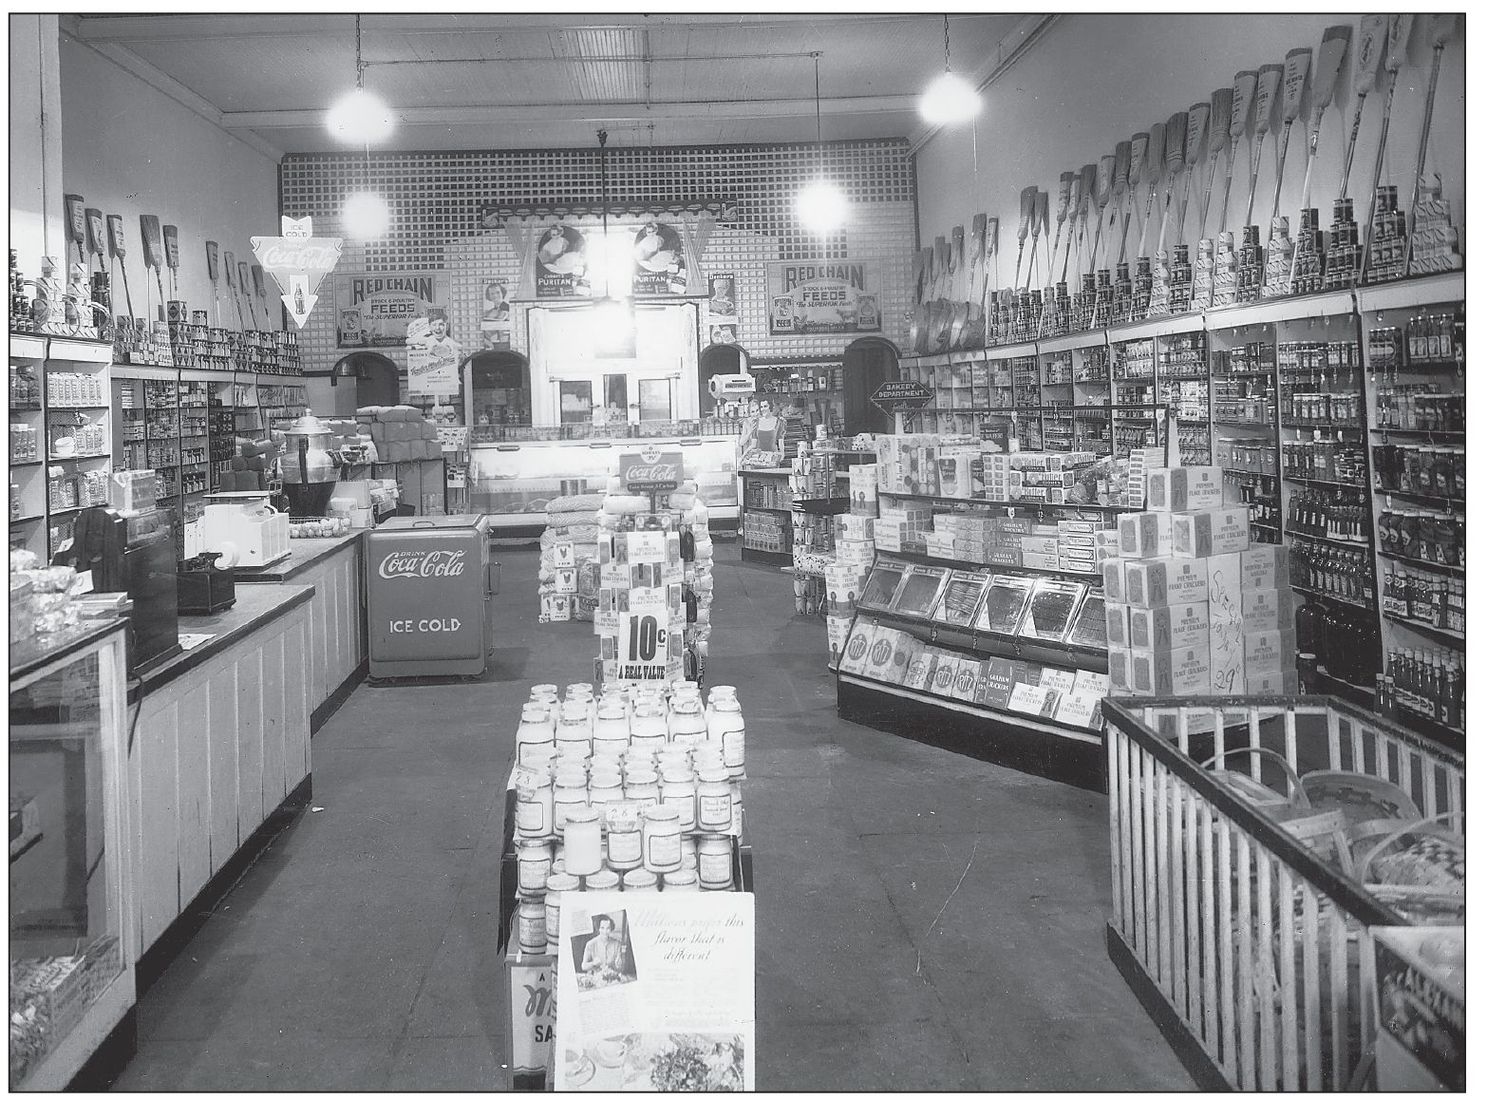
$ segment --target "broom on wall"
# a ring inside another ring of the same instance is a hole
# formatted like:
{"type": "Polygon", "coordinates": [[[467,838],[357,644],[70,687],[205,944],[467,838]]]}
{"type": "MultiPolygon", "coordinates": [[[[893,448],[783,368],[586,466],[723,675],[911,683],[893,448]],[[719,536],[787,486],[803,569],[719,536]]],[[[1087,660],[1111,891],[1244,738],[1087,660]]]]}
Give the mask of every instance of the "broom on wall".
{"type": "Polygon", "coordinates": [[[1127,246],[1130,224],[1137,207],[1138,189],[1144,170],[1150,136],[1147,132],[1133,134],[1128,144],[1127,191],[1129,200],[1124,211],[1120,245],[1117,263],[1122,264],[1126,262],[1127,246]]]}
{"type": "Polygon", "coordinates": [[[1226,230],[1232,182],[1241,139],[1252,141],[1255,101],[1258,78],[1258,70],[1246,70],[1236,73],[1231,91],[1231,107],[1228,126],[1228,150],[1218,232],[1221,237],[1226,230]]]}
{"type": "Polygon", "coordinates": [[[1351,41],[1351,26],[1337,25],[1324,29],[1312,77],[1312,99],[1307,135],[1307,156],[1300,201],[1301,231],[1298,236],[1298,246],[1293,251],[1288,282],[1292,293],[1298,292],[1297,279],[1303,255],[1307,256],[1307,281],[1320,278],[1320,267],[1318,219],[1310,204],[1313,172],[1323,118],[1335,95],[1351,41]]]}
{"type": "Polygon", "coordinates": [[[1455,235],[1450,226],[1448,207],[1437,196],[1428,207],[1421,207],[1421,199],[1429,138],[1432,126],[1434,105],[1445,44],[1457,34],[1460,21],[1459,12],[1431,16],[1432,62],[1408,215],[1410,231],[1407,248],[1406,270],[1411,274],[1442,270],[1451,270],[1456,268],[1455,235]],[[1424,227],[1420,224],[1422,214],[1427,223],[1424,227]]]}
{"type": "Polygon", "coordinates": [[[1371,14],[1361,17],[1356,48],[1353,86],[1355,101],[1351,126],[1346,140],[1339,188],[1337,198],[1342,199],[1347,197],[1350,174],[1365,103],[1369,93],[1376,88],[1387,44],[1389,21],[1387,15],[1371,14]]]}
{"type": "Polygon", "coordinates": [[[1183,156],[1184,162],[1184,182],[1176,220],[1176,243],[1180,245],[1185,241],[1186,216],[1194,179],[1199,173],[1199,164],[1208,141],[1210,102],[1202,101],[1191,105],[1187,113],[1183,156]]]}
{"type": "Polygon", "coordinates": [[[1036,186],[1028,186],[1021,190],[1019,204],[1019,220],[1017,233],[1018,241],[1018,250],[1012,285],[1015,290],[1021,283],[1021,266],[1026,240],[1031,228],[1036,202],[1037,190],[1036,186]]]}
{"type": "MultiPolygon", "coordinates": [[[[1367,282],[1370,271],[1374,268],[1375,260],[1371,253],[1375,235],[1375,222],[1378,212],[1378,189],[1382,173],[1393,101],[1399,71],[1406,59],[1408,45],[1415,19],[1413,14],[1388,16],[1388,29],[1383,66],[1387,76],[1381,130],[1370,191],[1370,214],[1366,225],[1363,255],[1363,281],[1367,282]]],[[[1391,272],[1387,277],[1394,277],[1391,272]]]]}
{"type": "Polygon", "coordinates": [[[1217,179],[1218,161],[1228,150],[1229,136],[1228,128],[1232,112],[1232,88],[1227,86],[1213,91],[1209,105],[1208,167],[1207,180],[1199,203],[1198,239],[1196,260],[1194,267],[1194,305],[1206,308],[1211,305],[1216,252],[1215,240],[1206,236],[1207,219],[1211,196],[1217,179]]]}
{"type": "Polygon", "coordinates": [[[1117,224],[1122,222],[1122,214],[1127,205],[1128,183],[1132,148],[1130,140],[1116,143],[1115,160],[1112,178],[1112,191],[1109,229],[1105,236],[1103,266],[1114,267],[1111,257],[1116,250],[1115,235],[1117,224]]]}
{"type": "Polygon", "coordinates": [[[1173,196],[1178,176],[1183,174],[1186,140],[1187,112],[1177,112],[1168,118],[1165,128],[1164,160],[1166,172],[1162,215],[1154,264],[1150,311],[1151,315],[1164,315],[1170,312],[1171,271],[1165,246],[1173,196]]]}
{"type": "Polygon", "coordinates": [[[1112,153],[1100,157],[1097,166],[1095,190],[1096,228],[1090,252],[1088,273],[1094,273],[1104,227],[1105,213],[1112,199],[1116,162],[1116,158],[1112,153]]]}
{"type": "Polygon", "coordinates": [[[1283,73],[1281,104],[1282,129],[1277,141],[1277,165],[1271,217],[1272,222],[1279,217],[1281,192],[1290,134],[1297,118],[1301,116],[1309,88],[1309,79],[1313,54],[1311,48],[1297,48],[1287,52],[1283,73]]]}
{"type": "Polygon", "coordinates": [[[1263,66],[1258,70],[1255,100],[1255,115],[1250,152],[1251,157],[1249,187],[1245,218],[1243,224],[1247,226],[1253,224],[1253,208],[1258,186],[1258,176],[1264,149],[1265,138],[1272,128],[1278,113],[1280,83],[1285,71],[1283,65],[1271,64],[1263,66]]]}
{"type": "MultiPolygon", "coordinates": [[[[1092,163],[1081,167],[1078,182],[1078,197],[1076,209],[1078,224],[1075,263],[1076,275],[1083,265],[1083,251],[1089,210],[1094,200],[1097,172],[1097,166],[1092,163]]],[[[1071,325],[1076,328],[1087,328],[1092,313],[1093,305],[1092,297],[1086,292],[1081,279],[1081,288],[1073,295],[1071,325]]],[[[1071,238],[1075,235],[1071,226],[1071,238]]]]}
{"type": "Polygon", "coordinates": [[[1143,171],[1143,178],[1148,186],[1148,191],[1137,250],[1138,256],[1145,256],[1146,241],[1165,158],[1166,138],[1166,124],[1159,122],[1151,127],[1148,136],[1147,150],[1143,171]]]}
{"type": "Polygon", "coordinates": [[[1067,286],[1067,272],[1075,238],[1076,224],[1083,213],[1084,205],[1087,200],[1082,171],[1063,173],[1069,177],[1069,231],[1065,241],[1065,253],[1060,278],[1060,282],[1067,286]]]}

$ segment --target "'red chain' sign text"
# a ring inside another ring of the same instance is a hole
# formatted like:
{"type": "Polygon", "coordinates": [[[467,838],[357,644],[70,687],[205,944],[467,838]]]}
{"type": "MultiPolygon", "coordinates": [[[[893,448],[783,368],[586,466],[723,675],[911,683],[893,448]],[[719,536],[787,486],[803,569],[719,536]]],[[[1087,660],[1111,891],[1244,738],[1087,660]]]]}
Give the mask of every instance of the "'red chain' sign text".
{"type": "Polygon", "coordinates": [[[391,552],[378,564],[378,575],[385,579],[445,578],[459,576],[464,573],[466,550],[425,551],[412,550],[391,552]]]}
{"type": "Polygon", "coordinates": [[[638,453],[621,455],[619,459],[619,474],[625,489],[630,492],[672,490],[678,486],[682,478],[683,457],[680,450],[663,451],[658,448],[648,447],[638,453]]]}

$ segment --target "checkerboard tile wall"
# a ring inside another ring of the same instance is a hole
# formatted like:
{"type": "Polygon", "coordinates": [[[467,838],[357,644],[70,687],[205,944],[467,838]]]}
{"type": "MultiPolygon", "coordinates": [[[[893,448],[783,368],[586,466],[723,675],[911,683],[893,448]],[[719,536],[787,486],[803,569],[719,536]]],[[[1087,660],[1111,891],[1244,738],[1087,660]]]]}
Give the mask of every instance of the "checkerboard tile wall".
{"type": "MultiPolygon", "coordinates": [[[[768,336],[764,262],[773,260],[853,258],[877,266],[884,336],[900,344],[905,333],[914,232],[914,174],[905,140],[828,143],[822,155],[814,145],[623,148],[609,150],[609,193],[613,205],[729,199],[735,203],[735,220],[715,230],[701,259],[704,272],[733,272],[738,278],[740,342],[756,361],[838,355],[853,336],[768,336]],[[823,239],[807,233],[794,216],[793,199],[800,186],[816,176],[822,156],[826,172],[844,187],[853,208],[846,231],[823,239]]],[[[292,217],[314,216],[319,235],[341,235],[338,212],[346,195],[371,184],[388,200],[392,215],[388,236],[372,243],[346,242],[338,271],[450,269],[452,335],[467,351],[479,348],[479,304],[485,279],[505,277],[514,288],[518,272],[505,234],[481,229],[480,212],[483,205],[555,205],[598,202],[602,196],[597,148],[564,150],[358,154],[296,154],[285,157],[279,170],[282,212],[292,217]]],[[[317,309],[301,335],[302,353],[308,370],[328,370],[336,360],[334,309],[317,309]]],[[[513,344],[525,350],[525,326],[520,306],[513,315],[513,344]]],[[[403,368],[404,352],[394,347],[387,356],[403,368]]]]}

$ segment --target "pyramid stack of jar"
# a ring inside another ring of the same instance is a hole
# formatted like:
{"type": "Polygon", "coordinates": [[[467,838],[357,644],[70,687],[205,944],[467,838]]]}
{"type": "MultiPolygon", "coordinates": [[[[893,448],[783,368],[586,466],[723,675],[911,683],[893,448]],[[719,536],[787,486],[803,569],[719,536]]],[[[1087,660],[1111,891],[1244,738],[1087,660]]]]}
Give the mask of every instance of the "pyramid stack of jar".
{"type": "Polygon", "coordinates": [[[604,682],[701,680],[707,653],[713,585],[713,549],[706,505],[697,497],[695,481],[683,481],[675,491],[640,496],[621,493],[615,476],[598,514],[598,580],[594,620],[600,646],[597,680],[604,682]],[[647,636],[630,637],[632,631],[644,628],[647,636]]]}
{"type": "Polygon", "coordinates": [[[665,689],[659,684],[604,684],[597,696],[588,684],[569,684],[560,701],[556,684],[535,685],[521,715],[512,785],[516,793],[517,941],[523,953],[543,954],[557,947],[557,906],[563,892],[686,892],[735,890],[735,838],[742,833],[745,725],[734,687],[715,685],[704,695],[695,683],[678,682],[665,689]]]}

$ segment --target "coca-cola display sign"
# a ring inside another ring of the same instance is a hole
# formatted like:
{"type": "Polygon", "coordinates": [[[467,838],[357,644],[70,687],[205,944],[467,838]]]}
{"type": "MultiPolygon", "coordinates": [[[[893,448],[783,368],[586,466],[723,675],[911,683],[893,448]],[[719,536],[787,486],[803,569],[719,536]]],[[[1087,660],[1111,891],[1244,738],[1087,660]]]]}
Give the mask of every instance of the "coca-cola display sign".
{"type": "MultiPolygon", "coordinates": [[[[281,217],[281,237],[251,237],[255,257],[278,285],[286,309],[298,327],[303,327],[318,300],[317,290],[322,280],[336,265],[340,257],[342,238],[314,238],[311,217],[299,219],[281,217]]],[[[262,277],[255,272],[255,279],[262,277]]]]}
{"type": "Polygon", "coordinates": [[[463,574],[466,566],[467,551],[463,549],[453,550],[396,550],[389,553],[377,565],[378,575],[384,579],[434,579],[456,577],[463,574]]]}
{"type": "Polygon", "coordinates": [[[648,447],[637,453],[621,455],[619,459],[619,475],[627,492],[665,491],[674,490],[682,480],[683,458],[681,450],[662,450],[656,447],[648,447]]]}

